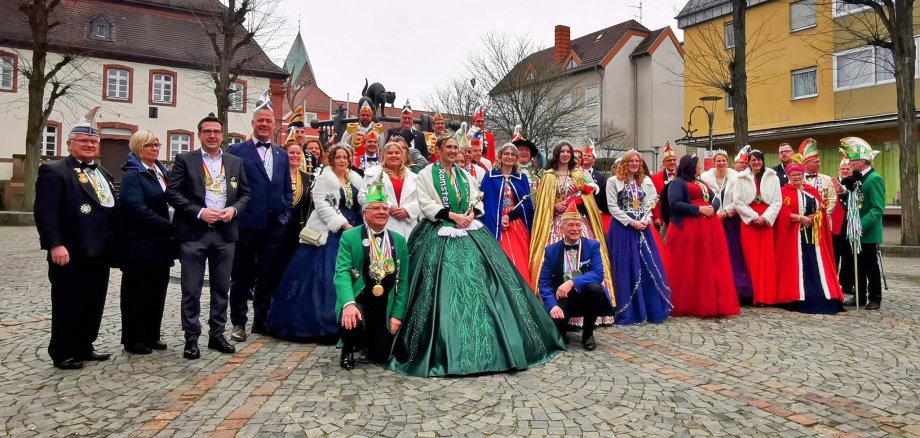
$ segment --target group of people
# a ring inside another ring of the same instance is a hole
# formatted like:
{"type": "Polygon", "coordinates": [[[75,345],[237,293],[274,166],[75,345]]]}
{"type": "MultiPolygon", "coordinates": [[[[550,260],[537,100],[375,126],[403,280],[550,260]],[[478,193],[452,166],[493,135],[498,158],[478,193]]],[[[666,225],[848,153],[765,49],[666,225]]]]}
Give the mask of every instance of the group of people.
{"type": "Polygon", "coordinates": [[[412,376],[464,375],[525,369],[542,364],[567,347],[567,332],[580,329],[583,348],[595,350],[594,330],[597,325],[659,323],[671,316],[715,317],[739,314],[739,301],[759,305],[783,305],[808,313],[833,313],[841,309],[841,287],[836,274],[848,269],[836,237],[846,216],[861,221],[860,273],[857,297],[878,308],[881,295],[868,264],[884,204],[884,185],[869,166],[876,153],[860,138],[841,140],[857,178],[807,178],[817,158],[817,145],[809,139],[782,169],[790,183],[780,186],[778,172],[764,167],[762,152],[745,149],[735,157],[735,169],[728,169],[728,154],[718,150],[708,171],[697,156],[678,157],[669,146],[663,154],[663,170],[651,175],[639,151],[624,152],[607,177],[595,169],[594,145],[579,147],[565,140],[554,146],[546,164],[537,146],[516,129],[512,141],[497,146],[480,109],[473,115],[473,125],[449,132],[441,115],[435,115],[435,132],[417,132],[409,103],[402,109],[401,126],[385,134],[366,104],[339,143],[327,145],[306,137],[297,110],[283,148],[271,143],[276,121],[267,101],[252,113],[252,138],[222,151],[224,126],[212,113],[197,124],[201,149],[179,154],[170,170],[159,161],[160,140],[149,130],[133,134],[119,194],[109,173],[94,162],[99,146],[99,134],[91,124],[78,124],[68,136],[69,157],[40,167],[35,215],[43,249],[48,250],[52,298],[52,332],[49,353],[56,367],[70,370],[110,356],[94,350],[111,267],[121,268],[122,343],[128,353],[146,354],[167,348],[160,331],[170,268],[178,257],[181,268],[183,357],[199,358],[200,313],[205,267],[209,270],[208,348],[224,353],[236,352],[225,335],[229,310],[231,341],[245,342],[251,332],[299,342],[341,343],[340,366],[352,370],[362,358],[412,376]],[[859,215],[833,215],[848,194],[859,215]]]}

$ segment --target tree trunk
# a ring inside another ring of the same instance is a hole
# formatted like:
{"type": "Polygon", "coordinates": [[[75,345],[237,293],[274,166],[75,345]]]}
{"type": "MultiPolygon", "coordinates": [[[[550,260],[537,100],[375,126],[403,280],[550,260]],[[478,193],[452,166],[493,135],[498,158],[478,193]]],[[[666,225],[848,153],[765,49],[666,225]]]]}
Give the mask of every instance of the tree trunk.
{"type": "Polygon", "coordinates": [[[40,162],[41,150],[40,141],[43,127],[45,123],[43,111],[44,92],[46,83],[44,75],[46,64],[46,52],[37,50],[32,53],[32,67],[33,76],[28,85],[28,105],[27,127],[25,143],[24,180],[24,194],[22,211],[33,211],[36,195],[35,183],[37,179],[38,169],[40,162]]]}
{"type": "Polygon", "coordinates": [[[733,11],[732,15],[734,40],[735,44],[733,62],[731,66],[732,78],[732,92],[734,143],[736,150],[743,148],[748,142],[748,103],[746,95],[747,82],[746,61],[746,18],[747,0],[732,0],[733,11]]]}
{"type": "Polygon", "coordinates": [[[920,245],[920,209],[918,203],[917,133],[915,95],[915,71],[916,49],[913,37],[913,18],[912,13],[914,1],[910,0],[900,0],[895,3],[895,12],[891,18],[893,29],[888,30],[892,36],[894,60],[897,64],[895,70],[897,100],[900,159],[901,207],[901,245],[920,245]]]}

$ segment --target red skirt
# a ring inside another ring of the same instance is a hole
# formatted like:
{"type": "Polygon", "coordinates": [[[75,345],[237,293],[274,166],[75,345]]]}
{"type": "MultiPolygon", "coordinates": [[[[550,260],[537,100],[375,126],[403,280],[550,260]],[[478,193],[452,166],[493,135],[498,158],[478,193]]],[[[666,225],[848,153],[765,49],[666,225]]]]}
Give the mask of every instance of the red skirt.
{"type": "MultiPolygon", "coordinates": [[[[746,224],[742,222],[740,232],[740,238],[743,256],[750,276],[753,288],[753,304],[772,305],[779,304],[776,271],[774,228],[770,226],[755,226],[746,224]]],[[[758,214],[762,214],[769,206],[764,203],[754,203],[749,206],[758,214]]]]}
{"type": "Polygon", "coordinates": [[[670,284],[673,309],[670,316],[686,316],[709,317],[736,315],[741,312],[735,290],[724,231],[719,219],[714,216],[710,218],[699,217],[683,217],[679,227],[672,221],[668,227],[664,253],[668,255],[663,261],[666,267],[667,278],[670,284]]]}
{"type": "Polygon", "coordinates": [[[499,243],[511,262],[525,279],[532,288],[534,286],[530,280],[529,264],[530,244],[530,240],[529,233],[521,220],[514,220],[509,223],[508,229],[502,230],[499,243]]]}

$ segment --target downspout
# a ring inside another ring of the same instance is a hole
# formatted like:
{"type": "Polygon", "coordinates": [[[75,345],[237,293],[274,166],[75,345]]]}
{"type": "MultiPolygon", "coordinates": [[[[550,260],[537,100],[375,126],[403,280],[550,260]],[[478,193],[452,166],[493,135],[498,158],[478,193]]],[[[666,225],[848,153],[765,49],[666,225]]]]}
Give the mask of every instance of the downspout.
{"type": "Polygon", "coordinates": [[[633,89],[634,93],[633,110],[633,130],[635,138],[635,148],[640,151],[639,140],[638,105],[639,98],[638,89],[638,66],[634,58],[630,57],[633,73],[633,89]]]}
{"type": "Polygon", "coordinates": [[[601,131],[603,126],[604,120],[603,116],[604,110],[604,70],[600,68],[600,64],[598,64],[593,67],[593,70],[599,74],[601,78],[599,88],[599,113],[598,132],[597,134],[600,139],[601,136],[601,131]]]}

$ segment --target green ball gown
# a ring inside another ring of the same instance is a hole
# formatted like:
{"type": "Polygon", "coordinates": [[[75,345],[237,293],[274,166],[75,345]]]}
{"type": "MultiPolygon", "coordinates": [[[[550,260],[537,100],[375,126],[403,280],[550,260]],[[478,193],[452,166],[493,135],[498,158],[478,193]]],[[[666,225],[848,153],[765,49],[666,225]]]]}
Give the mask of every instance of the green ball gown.
{"type": "Polygon", "coordinates": [[[466,230],[460,230],[444,218],[443,208],[458,213],[467,212],[469,199],[477,200],[477,211],[482,211],[478,187],[468,182],[476,180],[457,166],[453,166],[453,177],[438,162],[423,169],[417,181],[419,202],[424,218],[413,231],[409,240],[410,270],[408,310],[393,346],[393,354],[385,367],[407,375],[425,377],[465,375],[525,369],[543,364],[565,348],[555,325],[526,281],[514,267],[492,235],[477,221],[466,230]]]}

